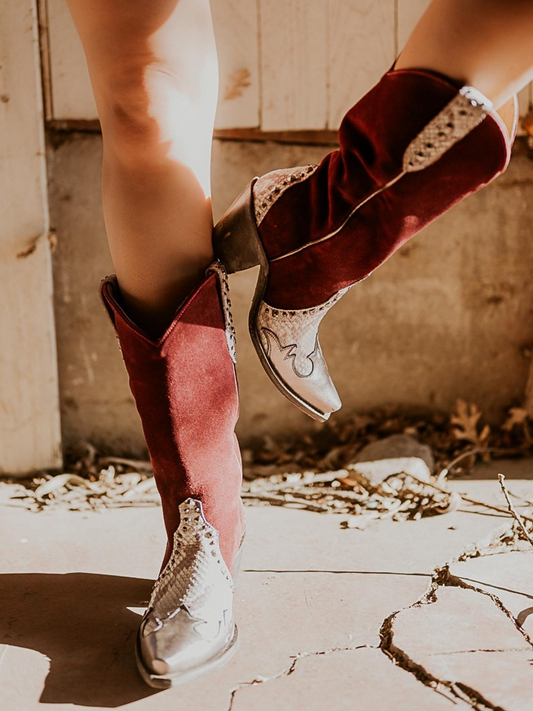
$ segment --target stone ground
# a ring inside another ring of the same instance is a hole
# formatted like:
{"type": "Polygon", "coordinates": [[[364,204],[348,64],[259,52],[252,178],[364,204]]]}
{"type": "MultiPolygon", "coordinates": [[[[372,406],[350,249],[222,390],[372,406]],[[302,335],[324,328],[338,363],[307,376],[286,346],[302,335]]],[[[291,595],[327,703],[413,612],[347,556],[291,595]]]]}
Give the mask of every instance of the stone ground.
{"type": "MultiPolygon", "coordinates": [[[[349,710],[441,711],[472,708],[532,711],[533,703],[533,549],[506,550],[453,562],[463,550],[482,546],[509,520],[468,505],[451,514],[409,523],[378,522],[364,531],[340,529],[340,517],[278,508],[248,508],[248,538],[236,598],[241,644],[237,655],[223,668],[184,687],[157,693],[143,684],[136,672],[133,656],[135,632],[164,548],[159,508],[108,510],[83,514],[54,509],[32,514],[9,501],[9,486],[0,486],[0,669],[1,707],[7,711],[32,711],[44,703],[51,709],[63,709],[65,704],[103,709],[125,706],[141,711],[179,711],[194,708],[204,711],[300,711],[349,710]]],[[[453,482],[454,489],[500,506],[503,500],[494,476],[499,469],[507,475],[509,490],[533,500],[533,461],[509,462],[479,467],[471,479],[453,482]]]]}

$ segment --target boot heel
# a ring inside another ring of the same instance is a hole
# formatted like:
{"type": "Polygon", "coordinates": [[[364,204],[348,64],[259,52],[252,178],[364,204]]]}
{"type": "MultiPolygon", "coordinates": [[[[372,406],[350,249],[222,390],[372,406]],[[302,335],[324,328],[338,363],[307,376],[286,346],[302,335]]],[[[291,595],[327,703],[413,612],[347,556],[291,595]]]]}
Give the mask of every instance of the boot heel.
{"type": "Polygon", "coordinates": [[[223,264],[228,273],[234,273],[266,263],[266,258],[258,233],[255,218],[253,199],[254,179],[238,197],[215,226],[213,234],[213,242],[215,255],[223,264]]]}

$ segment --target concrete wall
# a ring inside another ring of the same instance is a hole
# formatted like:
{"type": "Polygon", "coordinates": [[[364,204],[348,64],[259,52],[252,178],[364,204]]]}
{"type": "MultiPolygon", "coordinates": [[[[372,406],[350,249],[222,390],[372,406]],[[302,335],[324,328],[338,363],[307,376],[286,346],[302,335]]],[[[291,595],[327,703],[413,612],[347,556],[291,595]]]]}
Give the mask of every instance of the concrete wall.
{"type": "MultiPolygon", "coordinates": [[[[488,188],[458,206],[415,238],[369,279],[352,290],[332,311],[321,328],[323,349],[344,404],[344,414],[390,403],[450,410],[458,396],[477,403],[490,418],[498,418],[504,408],[521,402],[530,362],[526,353],[533,343],[533,162],[525,155],[515,155],[506,174],[488,188]]],[[[63,433],[66,446],[81,439],[118,452],[138,453],[144,448],[139,424],[114,336],[98,299],[97,289],[100,278],[112,270],[104,233],[100,196],[101,137],[96,134],[72,134],[49,150],[49,164],[52,225],[57,231],[58,245],[54,258],[55,295],[63,433]]],[[[258,364],[247,334],[247,309],[255,279],[254,271],[232,277],[234,313],[238,332],[238,366],[242,403],[239,431],[242,442],[266,433],[278,434],[317,426],[285,401],[271,385],[258,364]]],[[[214,211],[218,217],[250,177],[272,169],[318,161],[331,148],[270,143],[217,141],[214,147],[214,211]]]]}

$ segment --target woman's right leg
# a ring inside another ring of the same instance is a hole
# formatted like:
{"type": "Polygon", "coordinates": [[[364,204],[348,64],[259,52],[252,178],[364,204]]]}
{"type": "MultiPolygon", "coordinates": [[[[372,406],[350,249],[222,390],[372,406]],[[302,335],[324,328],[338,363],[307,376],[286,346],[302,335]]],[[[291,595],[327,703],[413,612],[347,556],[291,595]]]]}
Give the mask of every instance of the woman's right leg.
{"type": "Polygon", "coordinates": [[[210,152],[217,95],[218,71],[209,0],[67,0],[85,50],[103,134],[103,198],[105,219],[110,248],[122,298],[140,325],[153,335],[161,332],[174,313],[176,306],[198,282],[212,258],[212,218],[210,198],[210,152]]]}

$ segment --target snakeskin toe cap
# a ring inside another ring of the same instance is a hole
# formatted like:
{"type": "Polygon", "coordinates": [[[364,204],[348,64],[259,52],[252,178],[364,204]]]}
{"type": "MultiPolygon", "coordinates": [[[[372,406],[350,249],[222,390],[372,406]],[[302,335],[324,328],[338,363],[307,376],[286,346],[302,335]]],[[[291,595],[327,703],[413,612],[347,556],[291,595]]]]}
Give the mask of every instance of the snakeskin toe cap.
{"type": "Polygon", "coordinates": [[[163,688],[185,682],[216,666],[227,658],[237,639],[233,613],[233,580],[220,552],[218,533],[205,519],[200,501],[190,498],[180,505],[180,524],[175,534],[172,555],[155,584],[149,605],[141,623],[137,643],[138,666],[144,679],[152,686],[163,688]]]}

